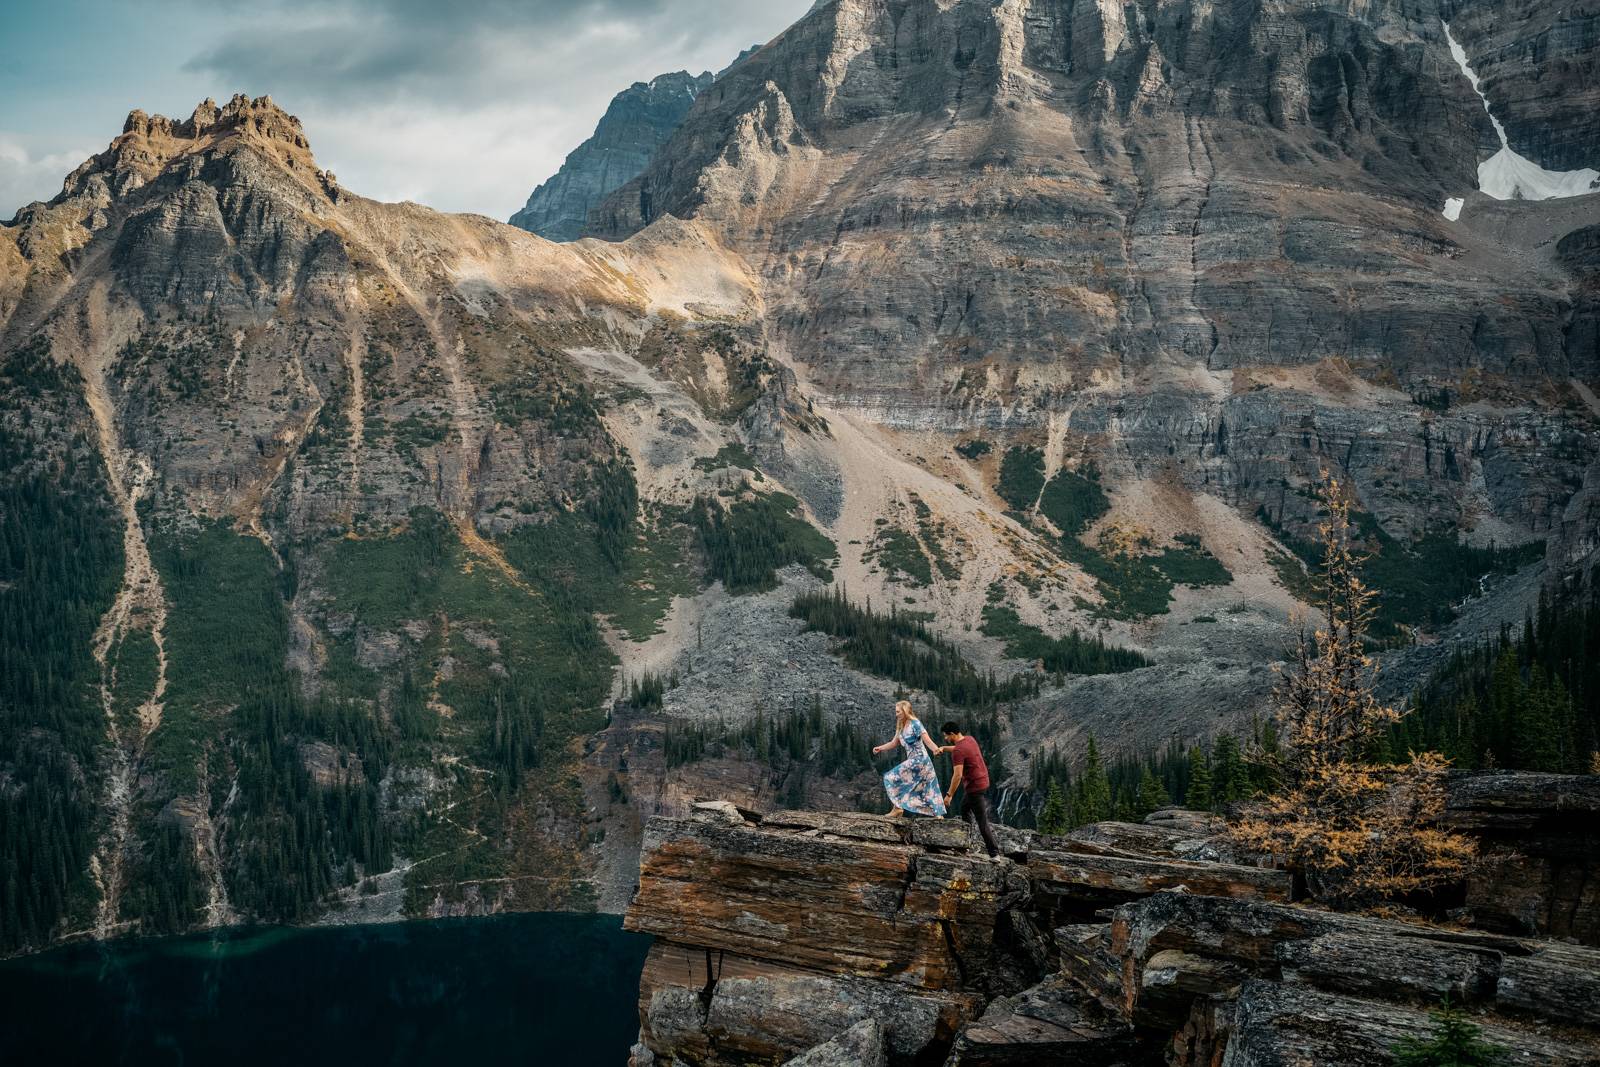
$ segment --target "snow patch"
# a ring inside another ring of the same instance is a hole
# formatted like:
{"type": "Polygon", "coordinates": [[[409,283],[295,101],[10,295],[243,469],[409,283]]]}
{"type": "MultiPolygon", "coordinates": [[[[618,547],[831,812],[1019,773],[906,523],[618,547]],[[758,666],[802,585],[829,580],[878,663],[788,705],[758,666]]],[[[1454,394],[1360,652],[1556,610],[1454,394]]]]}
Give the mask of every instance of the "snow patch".
{"type": "MultiPolygon", "coordinates": [[[[1453,36],[1447,21],[1443,22],[1444,30],[1451,54],[1482,101],[1501,142],[1501,151],[1478,166],[1479,188],[1485,195],[1498,200],[1522,199],[1535,201],[1584,195],[1600,187],[1600,171],[1591,169],[1563,172],[1549,171],[1511,149],[1505,127],[1495,116],[1478,77],[1471,67],[1464,49],[1453,36]]],[[[1463,198],[1449,198],[1442,213],[1451,221],[1459,219],[1464,203],[1463,198]]]]}

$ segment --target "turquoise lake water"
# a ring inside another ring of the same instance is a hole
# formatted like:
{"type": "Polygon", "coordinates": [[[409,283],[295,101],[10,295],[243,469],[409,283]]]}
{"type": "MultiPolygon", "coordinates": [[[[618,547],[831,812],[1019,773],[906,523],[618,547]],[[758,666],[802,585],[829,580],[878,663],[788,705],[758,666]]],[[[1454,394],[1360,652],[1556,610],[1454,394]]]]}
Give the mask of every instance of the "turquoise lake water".
{"type": "Polygon", "coordinates": [[[649,938],[624,932],[616,916],[537,914],[338,928],[237,930],[216,935],[72,946],[0,964],[0,1064],[61,1064],[265,1067],[448,1065],[622,1066],[637,1032],[637,989],[649,938]]]}

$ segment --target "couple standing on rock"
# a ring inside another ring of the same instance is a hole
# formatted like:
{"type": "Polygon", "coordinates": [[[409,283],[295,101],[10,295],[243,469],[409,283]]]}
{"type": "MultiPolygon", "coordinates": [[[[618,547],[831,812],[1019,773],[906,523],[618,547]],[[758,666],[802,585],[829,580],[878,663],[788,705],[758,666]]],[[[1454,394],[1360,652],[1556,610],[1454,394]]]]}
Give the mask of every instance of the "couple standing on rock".
{"type": "Polygon", "coordinates": [[[900,745],[907,749],[907,759],[883,775],[884,786],[893,806],[892,816],[899,817],[909,812],[930,817],[944,817],[957,788],[965,782],[966,789],[962,815],[968,821],[976,821],[990,858],[998,858],[999,852],[990,824],[986,792],[990,783],[986,764],[975,739],[964,734],[958,722],[948,721],[940,728],[947,743],[943,748],[934,742],[915,714],[909,700],[896,703],[896,738],[872,749],[875,755],[900,745]],[[951,752],[954,762],[954,773],[948,790],[941,797],[938,776],[930,756],[951,752]]]}

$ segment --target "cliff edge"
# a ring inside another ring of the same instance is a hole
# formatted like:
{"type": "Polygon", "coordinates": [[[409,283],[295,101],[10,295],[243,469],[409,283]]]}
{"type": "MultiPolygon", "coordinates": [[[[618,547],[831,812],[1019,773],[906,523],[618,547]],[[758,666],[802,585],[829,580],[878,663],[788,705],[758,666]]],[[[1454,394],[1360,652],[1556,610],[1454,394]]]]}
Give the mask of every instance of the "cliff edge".
{"type": "Polygon", "coordinates": [[[1388,1065],[1397,1044],[1435,1032],[1430,1012],[1446,999],[1470,1012],[1486,1039],[1522,1062],[1556,1065],[1600,1064],[1600,951],[1592,924],[1597,902],[1581,892],[1552,907],[1559,888],[1595,882],[1593,814],[1600,803],[1600,778],[1492,774],[1459,777],[1452,785],[1450,820],[1484,837],[1486,861],[1449,902],[1448,924],[1334,913],[1299,903],[1291,877],[1235,853],[1214,817],[1164,809],[1140,825],[1101,822],[1058,837],[1005,830],[1003,859],[987,860],[963,823],[810,812],[754,814],[724,802],[701,803],[688,818],[657,818],[646,831],[638,892],[627,914],[627,928],[657,936],[640,982],[640,1035],[633,1065],[914,1064],[979,1067],[1040,1063],[1248,1067],[1388,1065]],[[1508,904],[1534,897],[1545,902],[1512,918],[1508,904]],[[1529,847],[1514,855],[1513,824],[1524,826],[1529,847]]]}

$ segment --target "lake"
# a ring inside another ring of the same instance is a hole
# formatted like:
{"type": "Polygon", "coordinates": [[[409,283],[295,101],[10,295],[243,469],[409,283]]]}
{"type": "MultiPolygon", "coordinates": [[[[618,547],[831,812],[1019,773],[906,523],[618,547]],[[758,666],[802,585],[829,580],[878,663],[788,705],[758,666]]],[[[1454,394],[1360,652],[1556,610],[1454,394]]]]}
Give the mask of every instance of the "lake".
{"type": "Polygon", "coordinates": [[[456,1064],[472,1067],[495,1064],[622,1066],[637,1032],[637,990],[649,937],[623,932],[618,916],[535,914],[380,925],[307,929],[256,928],[177,938],[76,945],[0,964],[0,1064],[53,1064],[294,1065],[337,1064],[341,1067],[456,1064]]]}

